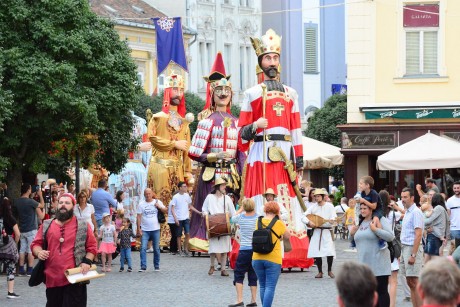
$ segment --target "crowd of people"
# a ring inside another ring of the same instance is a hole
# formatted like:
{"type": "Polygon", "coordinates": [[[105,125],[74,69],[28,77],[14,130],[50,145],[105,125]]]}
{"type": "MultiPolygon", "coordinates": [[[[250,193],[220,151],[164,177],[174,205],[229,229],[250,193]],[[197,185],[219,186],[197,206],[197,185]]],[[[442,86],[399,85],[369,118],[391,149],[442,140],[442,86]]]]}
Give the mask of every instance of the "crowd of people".
{"type": "MultiPolygon", "coordinates": [[[[308,187],[304,199],[307,208],[302,219],[306,227],[312,230],[308,257],[314,258],[319,273],[314,278],[323,278],[322,256],[327,258],[327,276],[335,278],[332,267],[336,252],[333,237],[333,229],[340,221],[347,226],[351,234],[350,245],[355,244],[358,262],[366,265],[345,264],[336,280],[340,295],[339,306],[353,306],[356,297],[349,297],[349,284],[345,285],[340,276],[353,273],[357,284],[371,272],[373,282],[367,283],[369,306],[396,306],[396,288],[399,281],[407,284],[409,291],[406,297],[417,307],[439,297],[427,286],[433,274],[439,271],[440,260],[447,243],[453,238],[454,252],[449,263],[458,263],[460,259],[460,248],[457,249],[459,228],[460,182],[455,182],[453,186],[454,195],[446,201],[442,195],[431,189],[420,198],[420,204],[415,203],[413,190],[405,187],[401,192],[401,200],[397,202],[384,189],[378,193],[373,189],[373,179],[367,175],[360,180],[361,194],[350,200],[342,199],[339,205],[333,206],[325,189],[308,187]],[[387,245],[400,244],[400,255],[394,255],[394,249],[387,245]],[[381,210],[381,218],[375,219],[374,210],[381,210]],[[386,242],[383,249],[380,240],[386,242]]],[[[81,305],[86,305],[86,287],[70,285],[59,271],[78,265],[85,269],[101,256],[101,271],[110,272],[112,267],[111,258],[117,247],[120,254],[120,272],[124,271],[127,262],[128,272],[132,272],[131,244],[135,237],[130,220],[123,217],[116,200],[107,192],[105,180],[101,180],[89,199],[87,191],[81,191],[75,199],[74,193],[59,192],[54,213],[48,212],[49,219],[45,219],[45,193],[40,189],[33,194],[30,184],[22,184],[20,197],[12,201],[4,196],[0,208],[0,217],[8,238],[0,247],[1,262],[7,274],[9,299],[20,297],[13,291],[17,265],[19,275],[30,275],[36,258],[43,260],[66,256],[62,266],[46,270],[47,299],[51,306],[82,295],[81,305]],[[45,230],[47,233],[47,249],[43,247],[45,230]],[[77,244],[84,236],[94,239],[77,244]],[[76,246],[81,246],[77,256],[76,246]]],[[[283,243],[291,234],[285,223],[286,209],[277,200],[277,196],[271,188],[264,193],[265,200],[263,216],[256,212],[256,203],[251,198],[244,198],[240,206],[226,193],[227,182],[219,178],[205,200],[201,212],[194,208],[185,182],[179,182],[178,188],[169,205],[168,223],[171,231],[170,254],[189,255],[187,240],[190,229],[190,215],[192,211],[206,217],[228,212],[232,223],[239,229],[239,250],[234,271],[233,283],[236,290],[236,302],[228,306],[243,306],[243,283],[246,273],[251,293],[251,302],[245,306],[257,306],[256,300],[258,287],[263,306],[271,306],[280,274],[285,247],[283,243]],[[273,248],[267,254],[253,251],[253,230],[268,228],[272,231],[273,248]]],[[[137,208],[137,225],[136,234],[141,240],[139,273],[147,270],[146,254],[149,241],[152,241],[154,271],[160,270],[160,224],[157,213],[168,214],[168,209],[148,187],[144,192],[145,199],[137,208]]],[[[225,268],[228,253],[232,250],[231,233],[209,239],[210,268],[208,274],[212,276],[218,263],[221,267],[220,274],[225,277],[229,275],[225,268]]],[[[455,287],[455,270],[446,277],[446,286],[455,287]]],[[[441,307],[446,302],[447,298],[442,297],[441,307]]],[[[359,295],[367,295],[367,290],[359,295]]]]}

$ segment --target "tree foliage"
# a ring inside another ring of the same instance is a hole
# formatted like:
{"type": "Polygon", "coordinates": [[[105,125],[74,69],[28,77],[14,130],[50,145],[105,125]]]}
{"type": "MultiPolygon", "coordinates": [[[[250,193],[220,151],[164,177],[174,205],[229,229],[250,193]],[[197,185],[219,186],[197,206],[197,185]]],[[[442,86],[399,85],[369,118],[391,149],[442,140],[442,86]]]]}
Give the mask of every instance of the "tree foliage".
{"type": "MultiPolygon", "coordinates": [[[[202,111],[205,104],[205,101],[196,94],[189,92],[185,92],[186,110],[187,113],[191,113],[195,115],[195,121],[190,124],[191,136],[193,136],[195,132],[197,127],[198,121],[196,117],[198,113],[202,111]]],[[[159,95],[152,97],[145,95],[141,98],[139,103],[137,107],[134,112],[138,116],[145,118],[146,110],[149,109],[154,113],[160,112],[162,108],[162,104],[163,92],[159,95]]],[[[239,117],[240,109],[237,105],[232,105],[231,110],[232,114],[236,117],[239,117]]]]}
{"type": "Polygon", "coordinates": [[[53,150],[52,143],[63,140],[76,140],[87,135],[97,135],[99,151],[96,161],[111,171],[119,171],[126,162],[132,128],[132,120],[129,111],[136,106],[141,89],[136,85],[136,67],[130,56],[130,51],[126,43],[121,41],[111,22],[92,13],[87,0],[2,0],[0,4],[0,44],[1,48],[3,90],[12,93],[12,105],[8,106],[6,111],[12,115],[4,120],[2,140],[0,144],[0,157],[6,158],[8,163],[7,179],[11,185],[20,179],[20,173],[25,171],[42,172],[46,170],[48,152],[53,150]]]}
{"type": "MultiPolygon", "coordinates": [[[[336,127],[337,125],[346,124],[347,104],[347,96],[337,94],[332,96],[327,100],[322,108],[315,112],[315,114],[310,118],[306,132],[306,136],[330,144],[334,146],[341,147],[341,131],[336,127]]],[[[330,175],[339,178],[343,178],[343,167],[335,167],[327,171],[330,175]]]]}

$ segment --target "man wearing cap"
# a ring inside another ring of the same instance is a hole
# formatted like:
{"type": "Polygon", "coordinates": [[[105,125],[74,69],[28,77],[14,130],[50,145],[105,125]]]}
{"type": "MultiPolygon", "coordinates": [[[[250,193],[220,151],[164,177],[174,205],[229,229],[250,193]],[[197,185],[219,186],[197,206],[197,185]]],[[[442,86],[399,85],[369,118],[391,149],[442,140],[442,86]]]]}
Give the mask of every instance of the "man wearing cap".
{"type": "MultiPolygon", "coordinates": [[[[226,195],[227,182],[221,178],[218,178],[215,182],[213,191],[206,198],[203,204],[202,211],[203,216],[229,213],[230,218],[235,215],[236,212],[232,201],[230,197],[226,195]]],[[[211,265],[208,274],[212,275],[215,269],[215,259],[218,258],[218,262],[222,264],[221,276],[228,276],[228,273],[223,269],[225,264],[227,261],[227,253],[231,251],[231,242],[230,235],[223,235],[225,236],[214,237],[209,239],[209,250],[211,265]]]]}
{"type": "MultiPolygon", "coordinates": [[[[208,85],[206,104],[203,111],[197,116],[200,120],[192,141],[188,154],[190,158],[202,164],[201,172],[197,181],[197,187],[193,202],[193,206],[197,211],[201,211],[203,201],[211,191],[214,182],[219,178],[224,178],[227,182],[227,189],[233,192],[238,201],[240,186],[240,176],[246,155],[237,149],[238,134],[237,129],[237,118],[232,115],[230,110],[232,99],[232,85],[229,80],[230,75],[226,75],[221,53],[219,52],[216,57],[210,75],[204,78],[208,85]]],[[[190,235],[190,247],[192,251],[207,251],[206,228],[200,216],[192,211],[190,235]]]]}
{"type": "Polygon", "coordinates": [[[64,193],[59,197],[56,218],[52,220],[45,220],[40,227],[31,247],[34,256],[41,260],[45,260],[45,268],[44,272],[46,280],[45,282],[46,288],[47,306],[87,306],[87,295],[86,284],[78,283],[74,284],[70,284],[65,275],[65,270],[76,267],[80,267],[84,275],[89,271],[97,251],[97,245],[91,226],[85,221],[78,221],[73,213],[73,209],[76,204],[75,198],[70,193],[64,193]],[[46,239],[48,246],[46,250],[43,250],[43,234],[48,229],[46,239]]]}
{"type": "MultiPolygon", "coordinates": [[[[271,201],[275,201],[276,196],[273,190],[274,189],[268,188],[263,195],[267,202],[271,201]]],[[[280,208],[280,218],[285,222],[289,221],[288,220],[289,215],[287,210],[286,209],[282,204],[278,203],[280,208]]]]}
{"type": "Polygon", "coordinates": [[[314,229],[308,252],[308,258],[315,258],[319,273],[314,278],[323,278],[322,263],[322,257],[327,257],[328,270],[328,274],[331,279],[335,277],[332,271],[332,267],[333,259],[336,255],[335,246],[332,238],[331,229],[337,215],[333,205],[325,201],[325,197],[328,192],[324,189],[316,189],[314,195],[316,202],[314,205],[308,208],[302,220],[307,226],[314,229]],[[314,221],[308,218],[309,215],[315,215],[325,220],[325,223],[317,226],[314,221]]]}
{"type": "MultiPolygon", "coordinates": [[[[172,73],[166,79],[162,111],[152,115],[148,127],[148,135],[149,139],[152,144],[152,154],[148,171],[148,177],[147,181],[148,185],[164,204],[169,204],[171,199],[173,190],[180,181],[187,181],[192,179],[191,168],[191,162],[187,154],[188,148],[190,144],[190,132],[189,125],[193,120],[193,115],[188,113],[186,117],[184,89],[184,81],[182,76],[178,74],[172,73]]],[[[161,227],[160,246],[167,246],[171,237],[166,222],[161,227]]]]}
{"type": "Polygon", "coordinates": [[[263,215],[263,193],[268,188],[272,188],[278,197],[278,202],[282,204],[290,214],[288,224],[291,234],[292,252],[286,253],[283,259],[282,267],[292,267],[309,268],[313,263],[312,259],[307,259],[308,239],[305,228],[301,221],[303,201],[300,203],[295,191],[296,180],[291,180],[289,174],[285,168],[289,164],[295,167],[296,171],[301,171],[303,167],[303,151],[298,96],[297,92],[292,88],[281,83],[279,79],[279,72],[281,45],[281,37],[270,28],[261,38],[250,38],[258,59],[259,66],[263,72],[263,82],[245,90],[238,125],[240,129],[239,149],[244,151],[248,150],[251,142],[254,142],[249,152],[243,175],[245,179],[243,185],[245,198],[253,198],[256,204],[256,210],[259,215],[263,215]],[[271,161],[275,157],[269,154],[270,150],[284,153],[285,157],[281,160],[271,161]]]}

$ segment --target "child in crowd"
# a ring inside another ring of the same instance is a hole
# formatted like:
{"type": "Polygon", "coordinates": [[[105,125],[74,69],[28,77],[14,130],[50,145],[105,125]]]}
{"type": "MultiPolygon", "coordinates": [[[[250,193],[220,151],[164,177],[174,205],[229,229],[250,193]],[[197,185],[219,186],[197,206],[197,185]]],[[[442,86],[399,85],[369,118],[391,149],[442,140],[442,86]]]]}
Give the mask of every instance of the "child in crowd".
{"type": "Polygon", "coordinates": [[[124,268],[125,258],[128,263],[128,268],[127,272],[132,272],[131,246],[131,238],[135,238],[134,234],[130,226],[131,224],[129,218],[123,218],[122,226],[118,235],[118,242],[120,246],[120,268],[119,272],[123,272],[124,268]]]}
{"type": "Polygon", "coordinates": [[[124,214],[122,210],[117,210],[115,221],[115,228],[117,232],[117,233],[121,230],[124,217],[124,214]]]}
{"type": "MultiPolygon", "coordinates": [[[[344,214],[345,221],[345,225],[348,229],[349,233],[351,232],[351,228],[355,225],[355,212],[356,200],[352,199],[350,199],[348,203],[349,208],[345,211],[345,216],[344,214]]],[[[354,248],[355,247],[350,246],[353,250],[354,248]]]]}
{"type": "MultiPolygon", "coordinates": [[[[372,220],[376,227],[381,229],[382,227],[380,220],[383,215],[384,216],[382,203],[379,194],[373,189],[374,183],[374,179],[370,176],[363,176],[359,182],[359,188],[361,192],[360,196],[356,195],[355,198],[358,206],[364,204],[373,210],[372,215],[373,219],[372,220]]],[[[384,239],[379,239],[379,246],[381,250],[385,249],[388,245],[386,243],[384,239]]],[[[360,215],[358,225],[360,225],[363,219],[360,215]]],[[[354,245],[354,239],[351,244],[354,245]]]]}
{"type": "Polygon", "coordinates": [[[116,250],[116,233],[115,226],[111,222],[111,218],[109,213],[103,213],[103,224],[100,228],[99,233],[99,237],[102,241],[97,252],[101,253],[102,267],[102,272],[110,272],[111,270],[112,255],[116,250]],[[106,268],[106,257],[107,259],[107,270],[106,268]]]}

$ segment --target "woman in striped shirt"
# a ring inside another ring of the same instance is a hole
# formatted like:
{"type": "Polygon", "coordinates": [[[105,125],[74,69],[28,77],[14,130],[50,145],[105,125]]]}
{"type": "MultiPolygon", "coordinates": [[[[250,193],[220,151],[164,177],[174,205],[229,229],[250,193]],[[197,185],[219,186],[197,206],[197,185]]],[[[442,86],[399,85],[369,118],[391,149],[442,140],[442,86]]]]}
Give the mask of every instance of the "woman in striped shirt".
{"type": "Polygon", "coordinates": [[[237,303],[228,306],[231,307],[244,306],[243,299],[243,284],[245,273],[248,273],[249,284],[251,291],[251,303],[245,306],[257,306],[256,302],[257,286],[257,277],[252,265],[252,239],[258,217],[255,211],[255,204],[253,200],[249,198],[247,198],[242,201],[242,206],[231,219],[231,222],[239,225],[240,229],[240,247],[234,271],[234,284],[236,288],[237,296],[237,303]]]}

